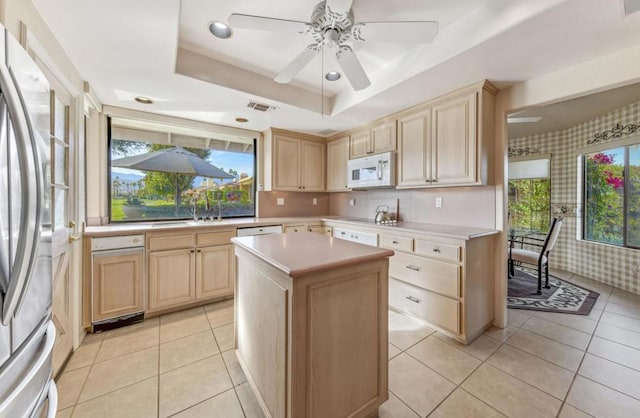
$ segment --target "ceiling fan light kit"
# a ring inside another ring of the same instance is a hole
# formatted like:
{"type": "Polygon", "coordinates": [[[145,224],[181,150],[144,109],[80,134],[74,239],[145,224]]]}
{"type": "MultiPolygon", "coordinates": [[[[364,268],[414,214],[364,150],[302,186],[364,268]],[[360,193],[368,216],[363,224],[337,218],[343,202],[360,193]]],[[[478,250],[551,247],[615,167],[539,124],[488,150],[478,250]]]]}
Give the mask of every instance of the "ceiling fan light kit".
{"type": "MultiPolygon", "coordinates": [[[[359,42],[398,42],[422,44],[431,42],[438,33],[438,23],[431,21],[397,22],[368,22],[354,23],[354,16],[351,8],[353,0],[325,0],[315,6],[309,23],[267,17],[238,14],[232,14],[229,18],[229,23],[236,29],[295,32],[312,37],[313,43],[309,45],[273,79],[279,83],[288,83],[325,47],[335,51],[337,62],[355,91],[367,88],[371,83],[358,58],[348,43],[359,42]]],[[[326,78],[331,81],[328,74],[326,78]]]]}

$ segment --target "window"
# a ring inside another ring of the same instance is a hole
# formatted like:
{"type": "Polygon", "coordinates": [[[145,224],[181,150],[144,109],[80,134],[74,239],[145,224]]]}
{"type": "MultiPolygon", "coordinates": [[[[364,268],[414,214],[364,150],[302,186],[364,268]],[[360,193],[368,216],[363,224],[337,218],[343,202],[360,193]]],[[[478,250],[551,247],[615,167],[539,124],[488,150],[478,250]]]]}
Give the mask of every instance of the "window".
{"type": "Polygon", "coordinates": [[[630,145],[584,155],[583,163],[584,169],[584,239],[615,245],[640,248],[640,145],[630,145]]]}
{"type": "Polygon", "coordinates": [[[548,230],[550,223],[550,161],[549,157],[542,158],[510,161],[508,171],[509,179],[508,188],[509,227],[528,229],[544,233],[548,230]]]}
{"type": "Polygon", "coordinates": [[[109,175],[110,216],[111,222],[143,221],[177,219],[192,219],[195,211],[198,218],[255,216],[255,142],[253,138],[233,137],[227,134],[218,139],[211,133],[175,127],[143,125],[144,129],[138,128],[134,122],[116,118],[109,118],[109,175]],[[184,174],[187,169],[195,170],[193,174],[184,174]]]}

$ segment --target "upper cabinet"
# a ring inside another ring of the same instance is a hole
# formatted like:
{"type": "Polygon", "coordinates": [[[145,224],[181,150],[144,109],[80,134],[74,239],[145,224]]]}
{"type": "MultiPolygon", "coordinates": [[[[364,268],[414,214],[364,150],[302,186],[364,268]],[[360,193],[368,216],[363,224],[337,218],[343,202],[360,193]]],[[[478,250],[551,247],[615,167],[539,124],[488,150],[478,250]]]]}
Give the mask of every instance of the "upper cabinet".
{"type": "Polygon", "coordinates": [[[327,191],[331,192],[342,191],[348,191],[349,189],[347,185],[348,177],[347,163],[349,158],[349,136],[346,136],[327,143],[327,191]]]}
{"type": "Polygon", "coordinates": [[[294,191],[317,192],[325,191],[325,181],[326,161],[325,146],[323,139],[292,132],[271,129],[265,133],[264,150],[264,191],[294,191]]]}
{"type": "Polygon", "coordinates": [[[486,81],[485,83],[458,91],[421,107],[417,110],[406,112],[398,120],[399,153],[398,162],[398,188],[431,187],[440,187],[454,185],[470,185],[487,184],[490,166],[485,157],[494,132],[493,115],[495,87],[486,81]]]}
{"type": "Polygon", "coordinates": [[[351,159],[396,150],[396,121],[395,120],[377,123],[366,129],[358,132],[353,133],[350,137],[350,150],[349,155],[351,159]]]}

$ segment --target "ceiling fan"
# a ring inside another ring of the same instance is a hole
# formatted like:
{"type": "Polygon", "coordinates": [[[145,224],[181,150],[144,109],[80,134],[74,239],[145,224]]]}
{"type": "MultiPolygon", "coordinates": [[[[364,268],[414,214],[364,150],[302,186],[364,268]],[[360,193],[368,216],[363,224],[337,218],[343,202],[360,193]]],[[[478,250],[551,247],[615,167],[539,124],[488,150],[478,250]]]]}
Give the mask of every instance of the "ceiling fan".
{"type": "Polygon", "coordinates": [[[288,83],[320,52],[323,46],[334,49],[338,63],[354,89],[359,90],[367,88],[371,83],[359,60],[348,42],[395,42],[430,43],[438,33],[438,22],[431,21],[381,22],[365,22],[355,23],[351,8],[353,0],[325,0],[315,6],[309,22],[305,22],[241,14],[232,14],[227,22],[234,28],[309,34],[314,41],[309,45],[273,79],[279,83],[288,83]]]}

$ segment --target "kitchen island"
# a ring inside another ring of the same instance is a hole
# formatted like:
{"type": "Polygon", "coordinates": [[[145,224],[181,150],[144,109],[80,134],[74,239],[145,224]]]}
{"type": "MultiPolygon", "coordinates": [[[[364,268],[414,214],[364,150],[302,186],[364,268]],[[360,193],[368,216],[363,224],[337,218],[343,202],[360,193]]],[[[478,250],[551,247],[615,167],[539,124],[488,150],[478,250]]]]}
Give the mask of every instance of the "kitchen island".
{"type": "Polygon", "coordinates": [[[236,238],[232,239],[237,257],[235,331],[236,355],[266,416],[277,418],[307,418],[377,417],[378,408],[388,397],[387,355],[388,345],[388,257],[393,256],[393,251],[359,244],[311,233],[292,233],[236,238]]]}

